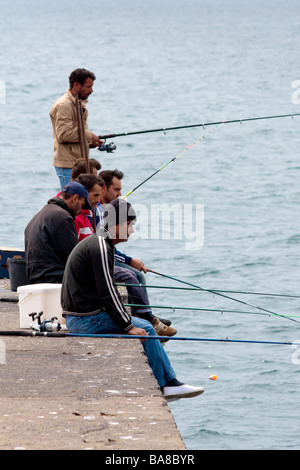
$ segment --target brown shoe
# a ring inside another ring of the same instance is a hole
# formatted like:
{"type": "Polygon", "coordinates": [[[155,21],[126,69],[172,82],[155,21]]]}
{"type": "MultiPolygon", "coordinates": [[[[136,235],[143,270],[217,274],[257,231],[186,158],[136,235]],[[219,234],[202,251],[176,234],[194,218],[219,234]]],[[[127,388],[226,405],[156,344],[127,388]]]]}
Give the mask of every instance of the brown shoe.
{"type": "Polygon", "coordinates": [[[153,321],[152,319],[152,324],[154,328],[157,335],[160,336],[174,336],[177,332],[178,331],[174,328],[166,325],[159,321],[158,318],[154,317],[153,321]]]}

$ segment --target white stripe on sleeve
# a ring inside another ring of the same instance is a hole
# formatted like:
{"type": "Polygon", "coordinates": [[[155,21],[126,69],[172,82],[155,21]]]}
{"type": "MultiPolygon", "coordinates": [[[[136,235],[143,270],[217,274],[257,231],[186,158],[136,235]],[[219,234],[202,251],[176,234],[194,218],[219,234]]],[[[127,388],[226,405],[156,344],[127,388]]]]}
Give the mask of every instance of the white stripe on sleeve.
{"type": "Polygon", "coordinates": [[[98,237],[102,263],[104,275],[109,291],[114,304],[117,310],[120,314],[123,320],[127,322],[130,321],[130,317],[124,310],[124,308],[117,294],[110,274],[107,253],[107,248],[105,240],[101,237],[98,237]]]}

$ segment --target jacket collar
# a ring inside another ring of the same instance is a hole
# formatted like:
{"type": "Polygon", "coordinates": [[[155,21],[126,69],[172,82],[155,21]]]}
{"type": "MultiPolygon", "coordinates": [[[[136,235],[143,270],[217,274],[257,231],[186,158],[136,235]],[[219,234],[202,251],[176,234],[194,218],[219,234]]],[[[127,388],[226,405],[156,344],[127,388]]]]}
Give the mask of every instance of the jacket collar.
{"type": "Polygon", "coordinates": [[[111,236],[110,232],[103,227],[101,226],[97,231],[97,235],[102,237],[103,238],[107,239],[112,240],[112,236],[111,236]]]}
{"type": "MultiPolygon", "coordinates": [[[[67,97],[71,100],[74,105],[75,105],[76,101],[75,102],[75,97],[73,95],[70,91],[69,88],[66,93],[67,97]]],[[[88,102],[88,100],[81,100],[83,106],[85,107],[88,102]]]]}
{"type": "Polygon", "coordinates": [[[72,217],[75,221],[75,217],[76,217],[74,213],[69,207],[64,200],[58,197],[52,197],[48,202],[48,204],[53,204],[58,206],[67,211],[72,217]]]}
{"type": "Polygon", "coordinates": [[[81,214],[85,216],[89,216],[92,217],[92,215],[93,215],[91,210],[86,209],[82,209],[81,214]]]}

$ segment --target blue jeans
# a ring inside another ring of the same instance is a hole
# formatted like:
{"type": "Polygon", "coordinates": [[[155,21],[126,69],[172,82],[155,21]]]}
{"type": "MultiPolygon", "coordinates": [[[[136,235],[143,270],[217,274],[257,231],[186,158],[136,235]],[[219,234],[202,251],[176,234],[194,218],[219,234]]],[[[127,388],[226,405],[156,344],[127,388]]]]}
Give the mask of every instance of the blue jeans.
{"type": "Polygon", "coordinates": [[[63,189],[65,185],[69,183],[71,180],[71,174],[72,168],[65,168],[55,167],[56,172],[60,182],[61,190],[63,189]]]}
{"type": "MultiPolygon", "coordinates": [[[[134,284],[135,285],[140,283],[136,275],[136,270],[128,269],[127,266],[123,262],[123,266],[117,265],[115,263],[114,270],[114,279],[116,283],[134,284]]],[[[149,301],[147,291],[145,292],[144,288],[140,287],[131,286],[127,286],[128,295],[132,304],[143,305],[149,306],[149,301]]],[[[135,306],[131,309],[137,314],[147,312],[151,312],[151,307],[135,307],[135,306]]]]}
{"type": "MultiPolygon", "coordinates": [[[[124,334],[124,331],[114,323],[109,314],[103,311],[102,311],[94,315],[82,317],[70,315],[66,315],[66,324],[70,332],[70,333],[85,334],[124,334]]],[[[168,382],[177,376],[176,375],[171,365],[168,357],[160,341],[155,339],[150,339],[143,342],[142,344],[150,366],[157,381],[160,387],[163,387],[168,382]]],[[[132,323],[135,327],[145,329],[149,335],[156,335],[155,331],[151,324],[147,321],[136,317],[132,317],[132,323]]],[[[128,339],[128,341],[133,341],[133,339],[128,339]]]]}
{"type": "MultiPolygon", "coordinates": [[[[138,283],[143,284],[141,285],[146,285],[146,279],[144,273],[134,268],[127,264],[115,260],[115,266],[120,267],[127,269],[131,271],[135,274],[138,281],[138,283]]],[[[146,295],[148,295],[146,287],[143,287],[143,289],[146,295]]]]}

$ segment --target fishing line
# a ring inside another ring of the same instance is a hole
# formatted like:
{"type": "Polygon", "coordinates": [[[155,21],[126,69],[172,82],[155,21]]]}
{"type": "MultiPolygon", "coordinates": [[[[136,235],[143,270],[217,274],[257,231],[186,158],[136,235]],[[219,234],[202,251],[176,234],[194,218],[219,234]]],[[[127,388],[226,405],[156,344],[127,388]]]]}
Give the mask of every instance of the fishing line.
{"type": "MultiPolygon", "coordinates": [[[[178,154],[153,173],[138,185],[121,198],[125,199],[144,184],[157,174],[167,167],[170,164],[176,161],[176,159],[183,155],[185,153],[192,148],[201,141],[205,139],[209,134],[215,131],[217,127],[211,129],[208,133],[202,136],[193,143],[178,154]]],[[[222,122],[218,124],[223,124],[222,122]]]]}
{"type": "Polygon", "coordinates": [[[98,137],[101,139],[113,138],[117,137],[128,136],[142,134],[160,132],[164,132],[168,131],[177,130],[200,127],[215,126],[221,124],[225,124],[240,123],[254,121],[274,119],[289,117],[292,118],[300,115],[300,113],[296,113],[294,114],[289,114],[266,116],[260,117],[256,117],[241,119],[228,120],[224,121],[202,123],[190,125],[184,125],[172,127],[159,128],[155,129],[145,130],[141,131],[125,132],[117,134],[112,134],[102,135],[98,137]]]}
{"type": "Polygon", "coordinates": [[[148,268],[148,271],[160,276],[188,285],[192,287],[195,287],[204,291],[212,293],[228,299],[231,300],[238,302],[251,307],[268,313],[277,316],[284,318],[297,323],[300,323],[300,322],[291,317],[280,314],[263,308],[255,305],[253,305],[244,301],[224,294],[210,289],[206,289],[176,278],[157,272],[152,270],[148,268]]]}

